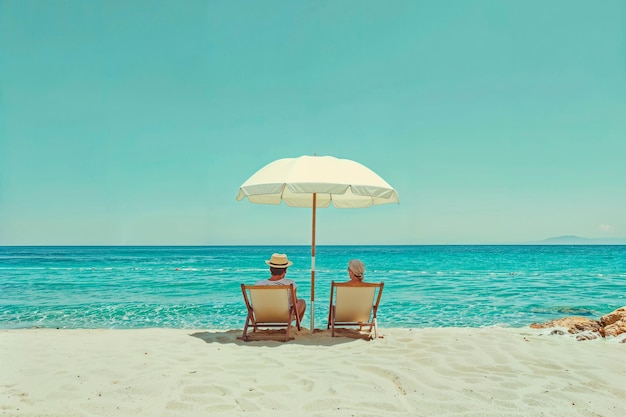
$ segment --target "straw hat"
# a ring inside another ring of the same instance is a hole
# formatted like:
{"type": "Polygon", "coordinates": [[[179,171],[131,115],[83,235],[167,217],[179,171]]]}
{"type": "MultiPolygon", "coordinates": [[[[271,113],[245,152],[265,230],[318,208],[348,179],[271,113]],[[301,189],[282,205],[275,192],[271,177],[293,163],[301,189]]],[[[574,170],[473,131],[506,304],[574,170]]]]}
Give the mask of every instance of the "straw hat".
{"type": "Polygon", "coordinates": [[[286,254],[283,254],[273,253],[270,260],[266,260],[265,263],[271,267],[278,268],[286,268],[292,265],[294,263],[290,261],[289,261],[286,254]]]}

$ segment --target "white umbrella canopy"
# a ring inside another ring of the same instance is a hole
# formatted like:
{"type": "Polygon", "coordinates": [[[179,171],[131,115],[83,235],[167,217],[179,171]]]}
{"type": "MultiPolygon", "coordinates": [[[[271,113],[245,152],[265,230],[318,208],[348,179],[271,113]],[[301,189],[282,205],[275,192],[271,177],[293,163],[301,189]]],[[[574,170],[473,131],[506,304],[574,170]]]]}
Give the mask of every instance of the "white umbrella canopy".
{"type": "Polygon", "coordinates": [[[332,205],[337,208],[364,208],[382,204],[399,203],[399,197],[394,188],[373,171],[358,162],[346,159],[341,159],[330,156],[304,156],[296,158],[283,158],[270,163],[259,170],[241,185],[237,198],[239,201],[246,198],[252,203],[277,205],[283,202],[290,207],[313,208],[312,233],[311,288],[311,332],[314,327],[315,240],[316,207],[326,208],[332,205]]]}
{"type": "Polygon", "coordinates": [[[335,208],[363,208],[375,205],[399,202],[398,194],[390,185],[374,172],[360,163],[346,159],[340,159],[330,156],[302,156],[298,158],[283,158],[270,163],[256,172],[240,187],[237,201],[247,197],[250,202],[261,204],[279,204],[283,201],[290,207],[313,207],[312,195],[316,193],[316,206],[326,208],[332,203],[335,208]]]}

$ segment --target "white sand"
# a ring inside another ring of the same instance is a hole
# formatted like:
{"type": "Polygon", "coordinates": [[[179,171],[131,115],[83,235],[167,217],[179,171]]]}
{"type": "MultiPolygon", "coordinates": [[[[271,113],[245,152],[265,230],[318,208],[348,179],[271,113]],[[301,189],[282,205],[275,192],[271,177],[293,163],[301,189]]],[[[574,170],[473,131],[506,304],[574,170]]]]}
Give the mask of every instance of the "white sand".
{"type": "Polygon", "coordinates": [[[542,335],[533,329],[473,329],[446,328],[442,329],[383,329],[384,338],[369,342],[347,337],[331,338],[326,331],[312,335],[304,330],[296,334],[296,340],[286,343],[263,341],[245,343],[237,339],[240,331],[220,332],[158,329],[136,330],[76,330],[30,329],[0,331],[0,416],[279,416],[560,416],[609,416],[622,417],[626,415],[626,343],[618,343],[615,339],[579,341],[567,336],[542,335]]]}

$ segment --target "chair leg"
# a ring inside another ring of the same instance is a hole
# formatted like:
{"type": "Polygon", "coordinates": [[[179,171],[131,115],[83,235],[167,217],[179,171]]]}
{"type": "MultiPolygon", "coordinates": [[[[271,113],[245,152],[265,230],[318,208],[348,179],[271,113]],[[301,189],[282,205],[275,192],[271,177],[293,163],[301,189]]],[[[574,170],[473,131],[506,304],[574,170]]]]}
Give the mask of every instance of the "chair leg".
{"type": "Polygon", "coordinates": [[[294,306],[293,317],[296,322],[297,330],[300,331],[301,329],[301,320],[297,310],[294,306]]]}
{"type": "Polygon", "coordinates": [[[331,304],[329,307],[329,313],[327,323],[327,329],[330,329],[331,326],[332,314],[333,305],[331,304]]]}
{"type": "Polygon", "coordinates": [[[250,313],[248,313],[244,327],[242,335],[242,339],[243,341],[247,341],[248,337],[247,335],[247,331],[250,321],[250,313]]]}
{"type": "Polygon", "coordinates": [[[284,341],[286,342],[290,340],[289,336],[290,334],[291,323],[294,318],[293,312],[293,308],[290,312],[288,321],[285,333],[285,339],[284,341]]]}

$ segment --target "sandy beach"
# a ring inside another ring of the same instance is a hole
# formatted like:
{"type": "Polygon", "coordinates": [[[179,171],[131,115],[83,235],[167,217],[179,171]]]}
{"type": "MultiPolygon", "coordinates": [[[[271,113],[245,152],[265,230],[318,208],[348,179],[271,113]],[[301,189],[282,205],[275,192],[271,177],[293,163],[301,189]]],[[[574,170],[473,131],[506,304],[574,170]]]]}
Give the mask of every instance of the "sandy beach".
{"type": "Polygon", "coordinates": [[[614,339],[578,341],[570,337],[532,329],[480,328],[438,328],[434,329],[382,329],[383,338],[372,341],[347,336],[331,338],[326,331],[310,334],[306,329],[295,333],[295,340],[285,343],[269,340],[246,342],[237,339],[241,331],[219,331],[164,329],[126,330],[81,330],[25,329],[0,331],[0,416],[7,416],[265,416],[381,416],[624,416],[626,412],[626,344],[614,339]]]}

